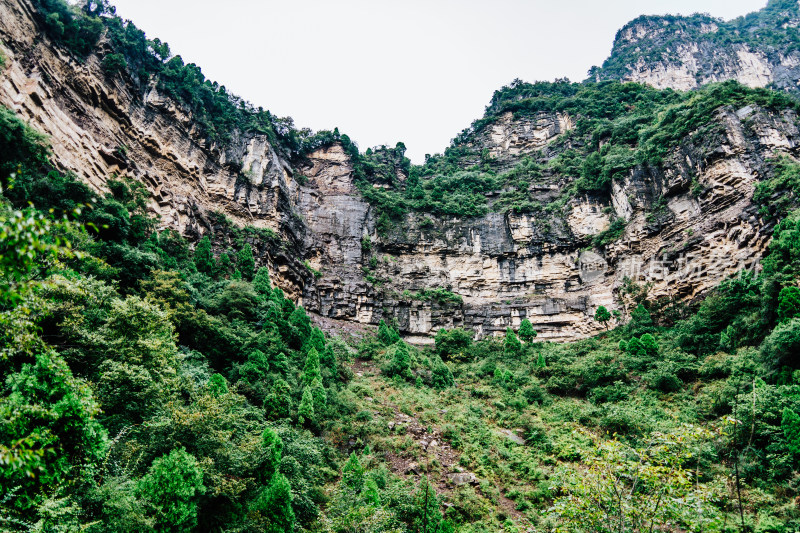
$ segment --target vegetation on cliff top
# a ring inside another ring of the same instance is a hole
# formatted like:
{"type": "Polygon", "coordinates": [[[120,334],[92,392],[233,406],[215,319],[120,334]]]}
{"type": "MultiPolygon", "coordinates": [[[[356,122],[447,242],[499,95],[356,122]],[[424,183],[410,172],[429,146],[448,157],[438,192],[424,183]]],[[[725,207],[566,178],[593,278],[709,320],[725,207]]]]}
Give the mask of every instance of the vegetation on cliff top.
{"type": "Polygon", "coordinates": [[[547,213],[558,210],[572,197],[590,194],[607,203],[613,181],[627,176],[636,168],[662,168],[678,147],[687,142],[700,144],[715,120],[717,110],[727,107],[737,110],[750,104],[769,112],[800,111],[800,103],[792,97],[764,89],[750,89],[734,81],[708,85],[698,90],[684,93],[671,90],[658,90],[644,85],[612,81],[575,83],[566,81],[526,83],[518,80],[495,92],[483,118],[457,136],[443,154],[429,157],[423,165],[412,166],[405,181],[388,183],[388,187],[374,187],[375,180],[360,174],[362,194],[378,209],[378,230],[386,231],[413,211],[443,216],[480,216],[490,211],[547,213]],[[482,141],[487,129],[506,113],[513,113],[515,119],[535,117],[540,113],[569,115],[575,127],[560,136],[545,149],[518,159],[514,166],[490,156],[482,141]],[[542,200],[536,185],[553,182],[562,188],[558,198],[542,200]]]}
{"type": "MultiPolygon", "coordinates": [[[[630,69],[641,60],[650,65],[660,62],[673,63],[678,60],[678,50],[690,43],[708,43],[717,55],[732,51],[734,45],[744,45],[747,50],[764,53],[768,58],[777,54],[787,55],[800,50],[800,8],[795,0],[769,0],[763,9],[727,21],[704,14],[696,14],[688,16],[641,16],[631,21],[618,31],[611,54],[604,62],[602,68],[594,67],[589,72],[590,79],[621,79],[630,74],[630,69]],[[643,27],[650,33],[641,38],[622,38],[634,29],[643,27]]],[[[713,68],[714,58],[708,57],[708,64],[700,64],[701,68],[713,68]]]]}

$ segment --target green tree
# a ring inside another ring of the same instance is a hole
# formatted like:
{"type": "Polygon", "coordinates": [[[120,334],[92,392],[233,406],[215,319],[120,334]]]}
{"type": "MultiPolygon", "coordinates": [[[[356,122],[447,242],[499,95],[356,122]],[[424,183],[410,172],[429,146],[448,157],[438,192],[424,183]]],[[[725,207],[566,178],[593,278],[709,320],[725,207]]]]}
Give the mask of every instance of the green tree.
{"type": "Polygon", "coordinates": [[[650,334],[648,333],[641,336],[640,341],[643,349],[646,355],[655,357],[654,356],[658,355],[659,348],[656,339],[650,334]]]}
{"type": "Polygon", "coordinates": [[[597,309],[594,316],[594,320],[600,322],[608,330],[608,323],[612,317],[610,312],[605,307],[601,305],[597,309]]]}
{"type": "Polygon", "coordinates": [[[800,368],[800,318],[794,318],[789,321],[778,325],[763,342],[761,348],[761,354],[762,358],[769,368],[773,370],[778,370],[784,366],[788,366],[792,368],[800,368]]]}
{"type": "Polygon", "coordinates": [[[649,311],[640,303],[631,314],[631,319],[630,328],[633,333],[639,335],[647,332],[651,330],[653,326],[653,322],[649,311]]]}
{"type": "Polygon", "coordinates": [[[782,288],[779,295],[779,305],[777,310],[780,321],[784,322],[796,317],[800,316],[800,288],[793,286],[782,288]]]}
{"type": "Polygon", "coordinates": [[[392,345],[400,339],[399,335],[397,331],[387,325],[384,320],[380,320],[379,327],[377,337],[380,342],[385,346],[392,345]]]}
{"type": "Polygon", "coordinates": [[[176,392],[176,370],[179,366],[175,334],[168,313],[152,303],[137,296],[130,296],[124,300],[116,300],[111,303],[106,323],[92,339],[96,340],[96,357],[108,357],[98,366],[99,375],[96,382],[98,394],[103,400],[104,415],[116,418],[121,422],[138,423],[176,392]]]}
{"type": "Polygon", "coordinates": [[[391,347],[391,358],[388,364],[383,369],[384,373],[390,377],[395,376],[399,376],[405,379],[411,379],[410,362],[411,362],[408,347],[405,342],[398,342],[391,347]]]}
{"type": "Polygon", "coordinates": [[[504,342],[504,353],[512,355],[518,355],[522,350],[522,345],[511,327],[508,327],[506,331],[504,342]]]}
{"type": "Polygon", "coordinates": [[[322,383],[321,378],[317,377],[311,382],[311,390],[313,398],[314,414],[318,421],[322,420],[327,410],[327,393],[322,383]]]}
{"type": "Polygon", "coordinates": [[[205,236],[197,243],[194,254],[194,262],[198,271],[209,275],[213,275],[216,269],[216,262],[213,255],[211,243],[209,236],[205,236]]]}
{"type": "Polygon", "coordinates": [[[219,256],[219,258],[216,263],[213,272],[214,277],[219,278],[224,278],[228,276],[231,272],[233,264],[231,257],[232,251],[227,252],[222,252],[219,256]]]}
{"type": "Polygon", "coordinates": [[[303,391],[302,398],[298,410],[298,421],[300,425],[311,424],[315,422],[315,417],[313,395],[310,386],[306,386],[303,391]]]}
{"type": "Polygon", "coordinates": [[[245,244],[237,253],[236,260],[236,264],[244,279],[248,280],[248,281],[253,279],[255,272],[255,262],[252,250],[250,244],[245,244]]]}
{"type": "Polygon", "coordinates": [[[11,494],[16,490],[12,503],[17,510],[25,510],[41,503],[46,492],[79,476],[85,465],[99,464],[105,451],[106,431],[95,419],[100,410],[87,385],[74,377],[64,360],[53,351],[34,355],[32,362],[23,364],[19,371],[7,373],[0,400],[0,494],[11,494]]]}
{"type": "Polygon", "coordinates": [[[312,327],[310,319],[302,307],[297,307],[291,313],[288,320],[289,324],[295,328],[299,336],[298,341],[299,346],[302,346],[311,335],[312,327]]]}
{"type": "Polygon", "coordinates": [[[272,289],[269,271],[267,267],[260,267],[255,274],[252,284],[255,291],[259,296],[260,299],[265,300],[269,299],[272,295],[272,289]]]}
{"type": "Polygon", "coordinates": [[[279,471],[284,445],[282,440],[274,429],[268,427],[262,434],[261,446],[264,451],[263,475],[265,480],[269,480],[279,471]]]}
{"type": "Polygon", "coordinates": [[[442,328],[437,331],[435,338],[435,348],[438,355],[445,360],[450,358],[461,359],[467,352],[471,346],[473,341],[471,334],[462,328],[456,328],[449,330],[442,328]]]}
{"type": "Polygon", "coordinates": [[[272,479],[268,487],[264,489],[253,505],[253,509],[260,518],[262,525],[261,531],[268,533],[293,533],[295,523],[295,515],[292,505],[292,496],[291,487],[285,476],[277,473],[272,479]]]}
{"type": "Polygon", "coordinates": [[[539,352],[537,360],[537,368],[546,368],[546,363],[545,356],[543,351],[539,351],[539,352]]]}
{"type": "Polygon", "coordinates": [[[319,354],[316,349],[312,347],[308,350],[303,372],[303,382],[307,385],[311,385],[314,380],[321,379],[319,354]]]}
{"type": "Polygon", "coordinates": [[[155,520],[155,530],[161,532],[190,531],[197,525],[197,499],[206,491],[203,482],[203,471],[196,459],[181,447],[155,460],[146,474],[137,484],[137,493],[146,503],[146,507],[155,520]]]}
{"type": "Polygon", "coordinates": [[[800,415],[788,407],[785,407],[782,414],[781,427],[787,441],[789,452],[795,457],[800,457],[800,415]]]}
{"type": "Polygon", "coordinates": [[[529,343],[533,342],[537,335],[537,334],[528,318],[522,320],[519,331],[519,336],[524,342],[529,343]]]}
{"type": "Polygon", "coordinates": [[[227,380],[220,373],[215,373],[209,378],[207,386],[210,393],[214,396],[219,396],[228,393],[228,387],[227,380]]]}
{"type": "Polygon", "coordinates": [[[448,366],[437,356],[433,362],[433,366],[431,376],[431,381],[434,388],[443,389],[453,386],[454,382],[453,374],[448,366]]]}
{"type": "Polygon", "coordinates": [[[102,68],[108,75],[112,76],[117,73],[125,71],[127,68],[127,63],[123,54],[116,53],[112,53],[105,56],[102,61],[102,68]]]}
{"type": "Polygon", "coordinates": [[[349,457],[343,468],[342,475],[342,482],[356,493],[360,492],[363,486],[364,480],[364,470],[358,457],[355,452],[351,452],[349,457]]]}
{"type": "Polygon", "coordinates": [[[646,350],[641,340],[633,336],[628,342],[626,347],[626,351],[631,355],[638,356],[643,356],[647,355],[646,350]]]}
{"type": "Polygon", "coordinates": [[[278,378],[274,383],[271,391],[265,400],[264,407],[266,414],[271,420],[276,420],[290,417],[292,405],[291,393],[291,389],[287,382],[282,378],[278,378]]]}

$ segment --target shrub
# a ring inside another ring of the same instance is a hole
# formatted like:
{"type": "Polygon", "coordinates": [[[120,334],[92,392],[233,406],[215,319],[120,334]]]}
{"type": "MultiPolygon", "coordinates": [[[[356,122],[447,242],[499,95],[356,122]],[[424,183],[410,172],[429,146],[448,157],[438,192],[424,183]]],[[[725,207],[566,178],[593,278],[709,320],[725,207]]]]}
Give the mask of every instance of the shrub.
{"type": "Polygon", "coordinates": [[[431,377],[432,386],[438,389],[444,389],[453,386],[454,380],[452,373],[448,366],[439,358],[437,357],[433,364],[433,367],[431,377]]]}
{"type": "Polygon", "coordinates": [[[656,368],[647,373],[643,376],[649,387],[662,392],[674,392],[681,389],[683,383],[677,375],[677,370],[673,362],[661,362],[657,364],[656,368]]]}
{"type": "Polygon", "coordinates": [[[446,359],[454,358],[463,359],[466,352],[472,344],[472,337],[471,332],[468,332],[461,328],[455,328],[451,330],[441,329],[437,331],[435,338],[435,346],[436,352],[441,358],[446,359]]]}
{"type": "Polygon", "coordinates": [[[773,370],[776,370],[784,366],[788,366],[792,368],[800,368],[800,318],[794,318],[791,320],[778,325],[764,341],[761,347],[761,356],[767,366],[773,370]]]}
{"type": "Polygon", "coordinates": [[[779,296],[778,316],[781,322],[787,321],[800,315],[800,288],[793,286],[781,289],[779,296]]]}
{"type": "Polygon", "coordinates": [[[127,68],[127,63],[123,54],[116,53],[112,53],[105,56],[102,61],[102,68],[108,75],[112,76],[117,73],[125,71],[127,68]]]}

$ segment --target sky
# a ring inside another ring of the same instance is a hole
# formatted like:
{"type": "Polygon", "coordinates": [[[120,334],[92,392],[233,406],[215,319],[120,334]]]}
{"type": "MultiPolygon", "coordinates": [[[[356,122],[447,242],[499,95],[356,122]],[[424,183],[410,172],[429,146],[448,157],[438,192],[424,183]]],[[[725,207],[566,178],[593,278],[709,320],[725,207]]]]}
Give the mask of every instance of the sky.
{"type": "Polygon", "coordinates": [[[339,130],[349,135],[362,148],[403,141],[413,162],[420,163],[426,153],[440,153],[458,133],[482,115],[494,91],[516,78],[531,82],[565,77],[581,82],[592,65],[600,65],[609,54],[616,31],[628,21],[642,14],[689,14],[701,11],[727,20],[761,8],[767,0],[353,0],[112,0],[120,16],[131,20],[150,37],[169,42],[172,52],[201,67],[205,75],[239,96],[278,115],[292,117],[298,127],[339,130]]]}

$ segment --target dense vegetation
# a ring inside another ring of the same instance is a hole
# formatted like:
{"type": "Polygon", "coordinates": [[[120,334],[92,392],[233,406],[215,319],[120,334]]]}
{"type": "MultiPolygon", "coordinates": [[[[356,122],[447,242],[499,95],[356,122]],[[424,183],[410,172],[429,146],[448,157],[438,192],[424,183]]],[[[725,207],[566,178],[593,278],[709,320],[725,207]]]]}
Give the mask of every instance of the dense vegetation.
{"type": "MultiPolygon", "coordinates": [[[[536,524],[544,530],[581,531],[641,530],[668,522],[693,531],[790,531],[800,524],[795,504],[800,427],[800,213],[785,203],[760,275],[747,274],[722,284],[690,318],[663,328],[668,311],[647,298],[647,287],[629,288],[630,321],[599,338],[563,345],[538,342],[529,321],[499,339],[476,342],[463,330],[440,330],[434,348],[409,347],[387,323],[355,345],[324,335],[303,311],[272,286],[267,269],[258,267],[248,242],[232,251],[219,250],[206,236],[192,248],[175,233],[155,231],[139,184],[110,179],[110,193],[98,196],[74,178],[50,168],[46,141],[4,108],[0,112],[0,166],[6,170],[0,219],[2,246],[0,454],[0,520],[5,530],[186,531],[494,531],[536,524]]],[[[776,184],[793,188],[796,167],[784,160],[776,184]]],[[[614,325],[628,316],[599,309],[595,319],[614,325]]],[[[448,300],[446,290],[414,296],[448,300]]]]}
{"type": "MultiPolygon", "coordinates": [[[[348,436],[342,425],[355,415],[347,363],[352,349],[313,326],[307,314],[272,285],[267,268],[257,268],[250,243],[233,238],[234,250],[217,249],[207,235],[193,247],[172,231],[155,231],[155,221],[146,214],[144,189],[138,183],[109,179],[110,193],[97,195],[73,176],[59,173],[49,165],[46,140],[6,109],[0,107],[0,167],[5,170],[0,205],[1,266],[0,333],[0,526],[3,530],[90,531],[288,531],[318,528],[324,508],[330,521],[348,520],[355,481],[339,481],[348,436]]],[[[362,480],[374,492],[379,490],[385,522],[400,531],[440,515],[437,498],[427,489],[379,472],[362,480]]],[[[236,235],[272,239],[276,236],[239,230],[236,235]]]]}
{"type": "MultiPolygon", "coordinates": [[[[439,330],[431,348],[406,344],[391,324],[381,323],[376,332],[344,339],[325,334],[274,283],[254,252],[255,241],[278,241],[277,234],[220,223],[227,235],[207,235],[192,245],[171,230],[157,231],[142,185],[110,176],[103,195],[51,166],[46,138],[0,107],[0,529],[11,531],[294,531],[377,532],[520,531],[531,525],[542,531],[656,531],[667,523],[673,530],[787,533],[800,528],[800,462],[800,166],[788,157],[772,160],[773,174],[754,191],[763,216],[777,222],[761,272],[728,279],[688,316],[631,283],[624,288],[625,309],[598,309],[595,318],[609,329],[603,336],[569,344],[541,343],[527,319],[500,338],[477,341],[464,329],[439,330]]],[[[798,110],[798,103],[778,94],[725,83],[684,94],[619,83],[514,83],[496,92],[484,117],[460,135],[446,152],[412,168],[401,145],[362,152],[340,132],[296,132],[289,122],[242,103],[127,22],[121,21],[103,0],[73,8],[59,0],[35,0],[50,35],[81,59],[94,52],[103,33],[113,48],[101,61],[108,76],[129,76],[139,85],[154,76],[160,88],[193,110],[209,141],[223,143],[239,132],[262,131],[294,157],[337,142],[350,154],[361,191],[379,210],[379,226],[385,230],[411,210],[441,216],[477,216],[492,210],[526,212],[557,209],[573,194],[607,195],[611,181],[637,166],[660,166],[680,141],[707,136],[714,111],[723,106],[798,110]],[[503,113],[532,116],[542,111],[570,113],[576,126],[546,153],[534,154],[509,167],[471,144],[503,113]],[[569,185],[547,204],[530,193],[534,183],[560,175],[569,185]]],[[[444,288],[397,296],[460,305],[460,297],[444,288]]],[[[625,229],[620,218],[593,243],[601,247],[625,229]]]]}

